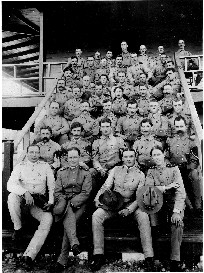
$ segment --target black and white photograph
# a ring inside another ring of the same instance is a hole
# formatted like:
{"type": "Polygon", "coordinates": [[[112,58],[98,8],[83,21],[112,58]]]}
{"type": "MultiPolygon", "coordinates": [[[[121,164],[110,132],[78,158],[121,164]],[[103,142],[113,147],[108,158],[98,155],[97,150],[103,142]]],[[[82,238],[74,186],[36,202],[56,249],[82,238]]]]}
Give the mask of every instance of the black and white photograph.
{"type": "Polygon", "coordinates": [[[2,273],[66,273],[171,272],[203,272],[203,0],[196,0],[81,1],[1,1],[2,35],[2,240],[2,273]]]}

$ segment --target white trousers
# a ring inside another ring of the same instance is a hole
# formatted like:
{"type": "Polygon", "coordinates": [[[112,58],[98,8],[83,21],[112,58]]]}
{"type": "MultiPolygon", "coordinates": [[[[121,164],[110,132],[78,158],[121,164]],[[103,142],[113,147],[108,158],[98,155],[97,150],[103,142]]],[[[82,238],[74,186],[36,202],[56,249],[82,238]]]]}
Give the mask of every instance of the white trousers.
{"type": "MultiPolygon", "coordinates": [[[[39,226],[29,244],[26,250],[23,255],[24,256],[28,256],[33,260],[34,260],[44,243],[50,230],[53,220],[52,216],[50,212],[45,212],[41,209],[38,207],[34,205],[35,206],[30,206],[30,214],[36,219],[40,222],[39,226]]],[[[10,213],[11,219],[14,225],[14,230],[18,230],[22,227],[21,218],[21,204],[23,200],[23,197],[13,193],[10,193],[8,197],[8,208],[10,213]]]]}

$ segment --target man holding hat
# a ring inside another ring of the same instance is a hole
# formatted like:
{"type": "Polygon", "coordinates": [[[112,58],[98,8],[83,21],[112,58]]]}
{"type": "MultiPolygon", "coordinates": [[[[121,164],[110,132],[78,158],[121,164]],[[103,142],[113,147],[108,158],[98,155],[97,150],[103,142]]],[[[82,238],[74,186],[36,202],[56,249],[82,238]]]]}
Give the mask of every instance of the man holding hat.
{"type": "Polygon", "coordinates": [[[137,194],[138,204],[141,210],[149,214],[151,220],[154,251],[156,256],[157,248],[156,241],[158,234],[158,230],[157,226],[162,225],[166,232],[167,227],[171,227],[171,246],[170,267],[170,271],[175,272],[180,270],[179,266],[180,258],[180,248],[182,240],[183,228],[183,220],[184,214],[186,193],[185,190],[181,174],[177,165],[168,164],[165,160],[165,154],[162,147],[159,145],[155,145],[152,149],[150,154],[155,164],[155,166],[149,169],[147,175],[146,179],[145,186],[139,190],[137,194]],[[161,191],[163,193],[164,203],[162,200],[161,191]]]}
{"type": "Polygon", "coordinates": [[[153,265],[153,254],[150,224],[148,214],[139,210],[136,198],[136,193],[139,188],[144,185],[145,177],[143,173],[135,165],[135,150],[125,150],[122,157],[123,165],[114,167],[110,172],[106,181],[99,191],[95,198],[96,207],[99,207],[94,213],[92,217],[92,226],[94,249],[94,259],[90,266],[93,271],[99,270],[103,263],[104,255],[104,221],[117,215],[124,217],[131,215],[137,221],[140,232],[141,242],[145,257],[146,263],[149,268],[153,265]]]}

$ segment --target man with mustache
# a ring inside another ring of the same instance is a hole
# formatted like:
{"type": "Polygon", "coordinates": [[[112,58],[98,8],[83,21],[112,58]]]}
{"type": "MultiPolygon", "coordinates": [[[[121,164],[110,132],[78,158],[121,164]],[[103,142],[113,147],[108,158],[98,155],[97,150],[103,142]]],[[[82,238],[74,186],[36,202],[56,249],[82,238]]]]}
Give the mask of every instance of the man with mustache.
{"type": "MultiPolygon", "coordinates": [[[[82,50],[80,48],[76,48],[75,52],[75,56],[76,56],[78,61],[77,62],[77,66],[81,68],[82,69],[83,69],[85,62],[85,60],[82,56],[82,50]]],[[[71,58],[68,58],[68,66],[71,62],[71,58]]]]}
{"type": "Polygon", "coordinates": [[[47,162],[55,173],[55,170],[60,167],[60,163],[56,156],[54,156],[55,152],[61,150],[61,148],[59,144],[51,140],[52,133],[52,129],[48,126],[47,126],[40,128],[40,136],[42,141],[39,142],[38,145],[40,148],[40,156],[39,160],[41,160],[47,162]]]}
{"type": "Polygon", "coordinates": [[[141,45],[139,51],[140,51],[140,55],[138,57],[138,61],[139,63],[145,65],[143,66],[147,68],[145,69],[152,69],[154,65],[154,60],[146,54],[147,50],[146,46],[145,45],[141,45]]]}
{"type": "Polygon", "coordinates": [[[66,84],[65,79],[58,79],[56,87],[56,91],[52,94],[50,101],[57,101],[55,102],[59,103],[60,108],[59,111],[60,116],[63,112],[63,107],[65,103],[69,98],[70,100],[70,92],[65,88],[66,84]]]}
{"type": "Polygon", "coordinates": [[[110,79],[110,81],[112,87],[116,82],[119,82],[118,75],[118,73],[122,71],[126,73],[127,69],[127,68],[123,66],[122,61],[123,63],[123,59],[122,55],[118,55],[116,58],[116,62],[115,66],[110,68],[109,81],[110,79]]]}
{"type": "Polygon", "coordinates": [[[127,49],[128,49],[128,45],[126,41],[122,41],[121,44],[122,53],[123,61],[122,63],[124,67],[128,67],[131,66],[131,56],[127,49]]]}
{"type": "MultiPolygon", "coordinates": [[[[175,52],[175,58],[178,58],[182,56],[191,56],[192,54],[188,51],[185,50],[185,44],[184,40],[180,40],[178,41],[178,45],[179,49],[175,52]]],[[[182,60],[180,60],[182,66],[184,69],[185,63],[184,59],[183,58],[182,60]]]]}
{"type": "Polygon", "coordinates": [[[177,164],[180,170],[184,183],[187,195],[190,201],[191,201],[190,208],[194,207],[195,212],[201,209],[201,191],[200,187],[199,180],[193,179],[189,180],[188,178],[191,170],[189,170],[189,157],[192,153],[197,156],[198,150],[195,140],[192,140],[187,133],[186,121],[183,117],[179,116],[174,119],[174,126],[175,134],[172,138],[168,138],[166,143],[167,143],[168,150],[167,155],[171,163],[177,164]]]}

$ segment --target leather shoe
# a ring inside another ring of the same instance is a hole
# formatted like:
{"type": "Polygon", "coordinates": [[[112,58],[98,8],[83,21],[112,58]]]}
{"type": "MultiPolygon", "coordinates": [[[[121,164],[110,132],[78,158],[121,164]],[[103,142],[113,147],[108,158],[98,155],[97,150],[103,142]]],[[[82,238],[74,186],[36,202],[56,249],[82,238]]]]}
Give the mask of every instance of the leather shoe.
{"type": "Polygon", "coordinates": [[[22,238],[22,234],[23,236],[22,232],[22,228],[18,230],[14,230],[12,237],[12,241],[20,241],[22,238]]]}
{"type": "Polygon", "coordinates": [[[50,268],[50,273],[60,273],[64,271],[65,270],[65,266],[57,262],[56,263],[56,264],[50,268]]]}
{"type": "Polygon", "coordinates": [[[78,244],[74,244],[76,245],[73,245],[72,250],[74,256],[76,256],[81,253],[81,250],[79,245],[78,244]]]}
{"type": "Polygon", "coordinates": [[[152,257],[147,257],[145,260],[145,272],[154,272],[155,271],[155,267],[154,258],[152,257]]]}
{"type": "Polygon", "coordinates": [[[179,261],[171,260],[170,263],[170,272],[183,272],[181,271],[180,262],[179,261]]]}
{"type": "Polygon", "coordinates": [[[92,272],[97,271],[101,268],[104,263],[104,255],[100,254],[95,254],[97,255],[94,255],[92,263],[90,264],[90,268],[92,272]]]}
{"type": "Polygon", "coordinates": [[[23,256],[23,267],[28,270],[32,269],[33,265],[33,260],[28,256],[23,256]]]}

